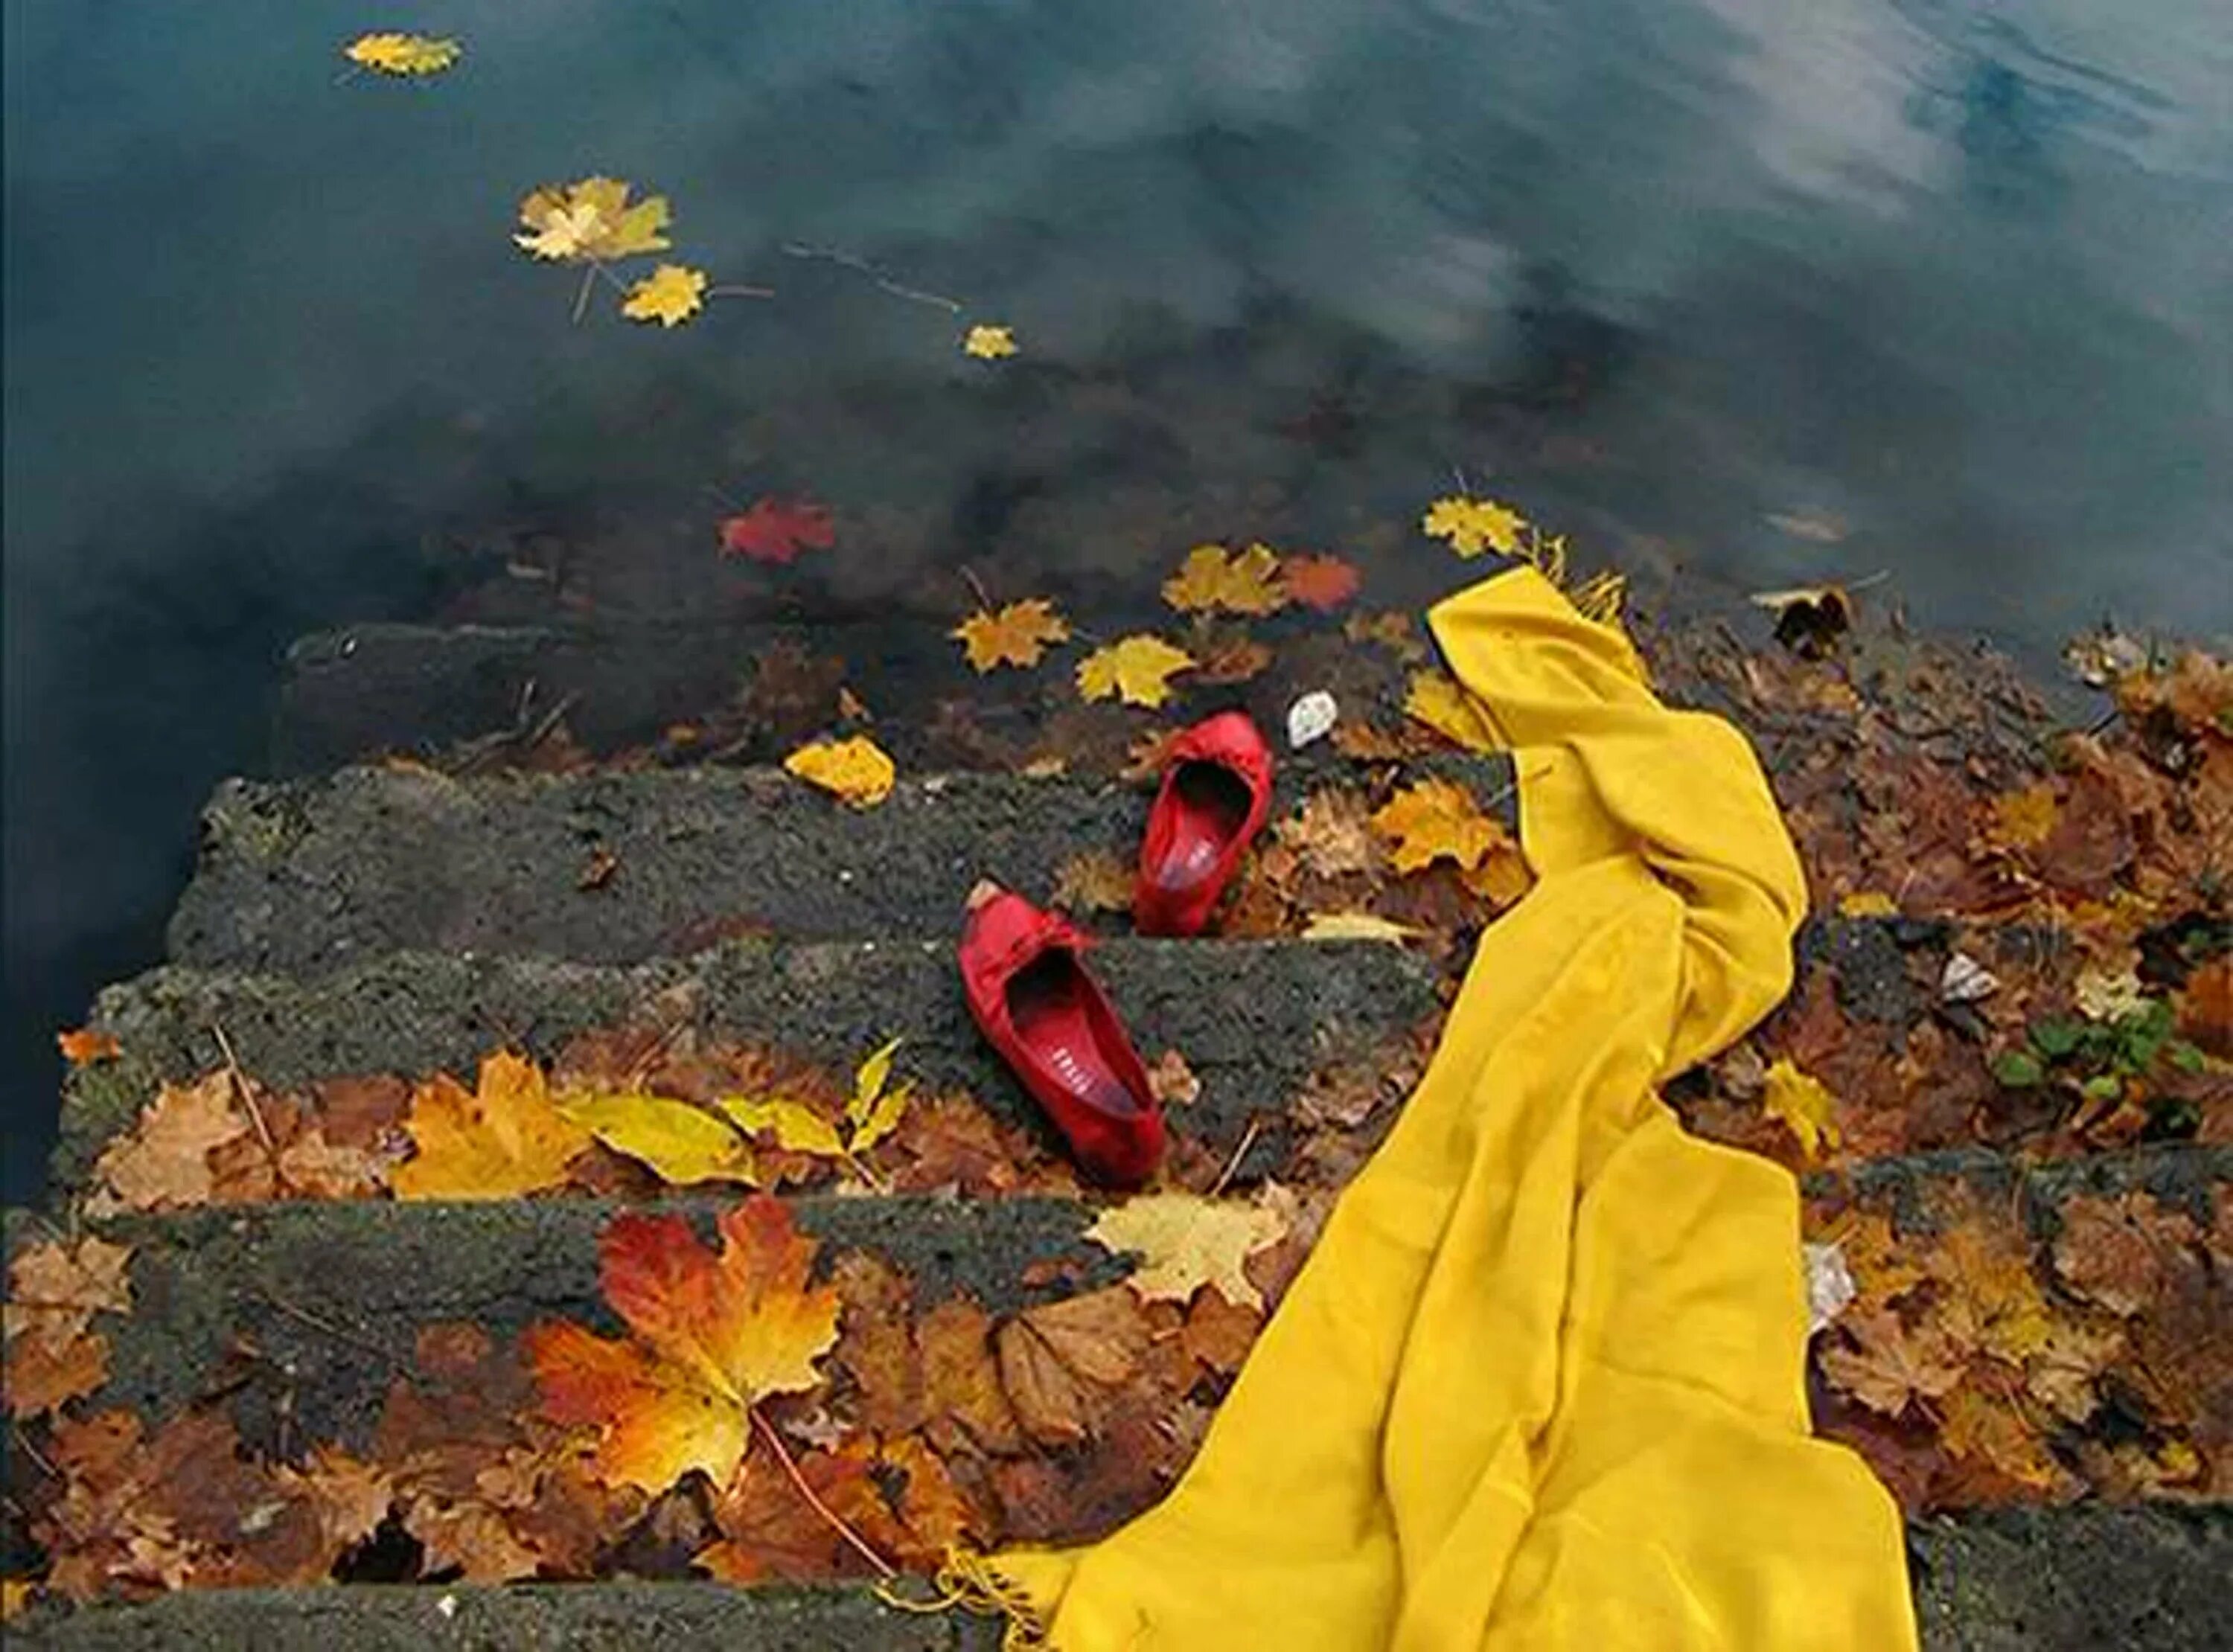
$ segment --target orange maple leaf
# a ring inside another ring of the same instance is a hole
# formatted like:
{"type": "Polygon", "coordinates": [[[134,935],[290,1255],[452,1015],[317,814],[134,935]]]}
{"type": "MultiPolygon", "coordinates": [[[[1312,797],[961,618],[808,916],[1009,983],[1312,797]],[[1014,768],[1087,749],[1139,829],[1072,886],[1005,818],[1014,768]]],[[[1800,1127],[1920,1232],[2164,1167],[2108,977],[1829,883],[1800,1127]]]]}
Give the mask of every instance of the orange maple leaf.
{"type": "Polygon", "coordinates": [[[683,1217],[623,1215],[607,1226],[599,1247],[605,1298],[633,1333],[632,1338],[606,1339],[570,1322],[550,1322],[530,1330],[526,1350],[549,1416],[564,1424],[596,1426],[602,1433],[595,1467],[607,1484],[634,1486],[657,1495],[694,1467],[719,1486],[729,1482],[750,1444],[753,1403],[765,1395],[812,1389],[821,1380],[816,1363],[837,1341],[839,1298],[833,1288],[806,1288],[816,1246],[797,1232],[781,1201],[762,1194],[732,1207],[719,1217],[720,1252],[705,1247],[683,1217]]]}
{"type": "Polygon", "coordinates": [[[552,1104],[542,1071],[531,1059],[500,1051],[481,1063],[477,1091],[470,1092],[447,1074],[439,1074],[415,1091],[406,1127],[417,1149],[414,1157],[396,1167],[390,1180],[397,1196],[406,1199],[492,1199],[514,1197],[554,1186],[564,1179],[568,1162],[590,1145],[590,1133],[552,1104]]]}
{"type": "Polygon", "coordinates": [[[56,1042],[60,1052],[72,1066],[78,1067],[117,1058],[121,1053],[120,1043],[113,1034],[87,1027],[56,1032],[56,1042]]]}
{"type": "Polygon", "coordinates": [[[1290,555],[1280,561],[1280,582],[1291,601],[1321,612],[1331,612],[1350,601],[1360,588],[1361,577],[1357,568],[1341,558],[1331,555],[1290,555]]]}
{"type": "Polygon", "coordinates": [[[1049,645],[1067,641],[1071,634],[1068,623],[1047,599],[1030,598],[992,610],[982,608],[968,616],[949,634],[963,643],[970,665],[980,675],[1003,664],[1025,668],[1037,666],[1049,645]]]}

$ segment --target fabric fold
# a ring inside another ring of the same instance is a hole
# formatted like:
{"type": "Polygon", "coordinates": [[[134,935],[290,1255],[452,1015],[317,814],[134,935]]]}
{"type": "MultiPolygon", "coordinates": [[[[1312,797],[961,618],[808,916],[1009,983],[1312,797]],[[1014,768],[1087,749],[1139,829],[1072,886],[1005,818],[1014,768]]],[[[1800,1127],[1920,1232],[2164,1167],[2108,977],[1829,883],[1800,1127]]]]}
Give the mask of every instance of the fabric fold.
{"type": "Polygon", "coordinates": [[[1658,1083],[1739,1037],[1787,992],[1805,883],[1765,780],[1744,738],[1720,719],[1661,706],[1618,630],[1584,618],[1538,573],[1520,568],[1442,602],[1429,618],[1451,670],[1513,749],[1533,890],[1483,935],[1429,1067],[1389,1138],[1340,1199],[1313,1253],[1257,1343],[1187,1474],[1162,1504],[1085,1549],[1006,1551],[988,1563],[1031,1634],[1066,1652],[1126,1649],[1779,1649],[1900,1650],[1916,1644],[1898,1511],[1856,1456],[1808,1434],[1797,1188],[1778,1166],[1687,1136],[1655,1093],[1658,1083]]]}

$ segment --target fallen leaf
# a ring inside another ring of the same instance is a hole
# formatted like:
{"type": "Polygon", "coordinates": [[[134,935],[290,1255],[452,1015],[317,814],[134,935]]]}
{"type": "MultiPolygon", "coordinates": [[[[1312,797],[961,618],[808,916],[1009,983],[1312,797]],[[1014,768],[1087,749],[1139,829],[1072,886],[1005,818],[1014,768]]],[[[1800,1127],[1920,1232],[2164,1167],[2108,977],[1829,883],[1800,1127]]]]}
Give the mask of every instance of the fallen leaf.
{"type": "Polygon", "coordinates": [[[1167,1106],[1190,1106],[1201,1095],[1202,1084],[1181,1052],[1172,1050],[1167,1050],[1147,1069],[1150,1093],[1158,1103],[1167,1106]]]}
{"type": "Polygon", "coordinates": [[[841,1298],[840,1335],[833,1357],[851,1379],[853,1403],[850,1409],[856,1422],[881,1434],[905,1433],[925,1421],[921,1363],[912,1328],[912,1285],[897,1267],[871,1252],[852,1252],[840,1257],[830,1271],[829,1280],[841,1298]]]}
{"type": "Polygon", "coordinates": [[[490,1056],[480,1063],[477,1089],[471,1093],[446,1072],[417,1087],[405,1126],[415,1147],[415,1155],[395,1167],[389,1180],[399,1199],[483,1200],[513,1198],[563,1182],[568,1164],[590,1143],[590,1132],[564,1115],[550,1098],[544,1074],[531,1060],[506,1051],[490,1056]]]}
{"type": "Polygon", "coordinates": [[[0,1316],[4,1316],[4,1337],[9,1343],[26,1336],[59,1344],[88,1330],[95,1313],[128,1313],[132,1302],[128,1270],[133,1249],[88,1234],[75,1240],[58,1239],[22,1246],[9,1267],[10,1291],[0,1316]]]}
{"type": "Polygon", "coordinates": [[[1107,1412],[1110,1391],[1130,1376],[1148,1348],[1149,1330],[1136,1295],[1121,1285],[1025,1310],[1004,1323],[994,1338],[999,1372],[1009,1402],[1025,1434],[1041,1445],[1054,1446],[1081,1441],[1097,1431],[1107,1412]]]}
{"type": "Polygon", "coordinates": [[[1090,702],[1117,697],[1124,703],[1154,709],[1165,705],[1171,693],[1169,678],[1195,667],[1191,655],[1151,634],[1139,634],[1100,648],[1080,662],[1075,677],[1082,698],[1090,702]]]}
{"type": "Polygon", "coordinates": [[[1998,797],[1991,801],[1988,832],[1989,840],[2005,848],[2028,849],[2039,848],[2053,832],[2060,815],[2056,789],[2050,782],[2041,782],[1998,797]]]}
{"type": "Polygon", "coordinates": [[[2198,967],[2189,977],[2178,999],[2178,1022],[2180,1032],[2200,1048],[2222,1058],[2233,1058],[2233,954],[2225,954],[2198,967]]]}
{"type": "Polygon", "coordinates": [[[1973,1203],[1969,1215],[1942,1227],[1921,1253],[1922,1265],[1941,1289],[1932,1296],[1928,1311],[1930,1324],[1943,1330],[1956,1350],[1981,1351],[2019,1367],[2045,1347],[2051,1333],[2051,1317],[2032,1268],[2028,1240],[1973,1203]]]}
{"type": "Polygon", "coordinates": [[[612,1095],[564,1095],[556,1103],[564,1116],[609,1148],[646,1166],[671,1187],[724,1180],[757,1187],[761,1180],[757,1159],[748,1141],[730,1123],[688,1103],[645,1093],[612,1095]]]}
{"type": "Polygon", "coordinates": [[[911,1434],[885,1441],[879,1454],[876,1478],[888,1485],[895,1475],[901,1482],[896,1497],[886,1493],[887,1503],[894,1503],[908,1541],[894,1543],[892,1558],[903,1565],[932,1570],[944,1564],[948,1554],[972,1537],[983,1535],[978,1520],[946,1464],[922,1440],[911,1434]]]}
{"type": "Polygon", "coordinates": [[[1011,327],[980,324],[970,327],[962,338],[961,348],[965,354],[980,360],[993,360],[1012,357],[1019,354],[1019,348],[1011,327]]]}
{"type": "Polygon", "coordinates": [[[1291,601],[1320,612],[1331,612],[1352,600],[1361,587],[1359,570],[1344,560],[1331,555],[1292,555],[1281,559],[1279,572],[1280,583],[1291,601]]]}
{"type": "Polygon", "coordinates": [[[1898,905],[1888,895],[1879,891],[1855,891],[1841,896],[1837,907],[1841,916],[1852,920],[1898,917],[1898,905]]]}
{"type": "Polygon", "coordinates": [[[1498,822],[1483,813],[1465,788],[1438,777],[1429,777],[1416,782],[1396,795],[1371,816],[1371,823],[1391,844],[1390,862],[1399,874],[1421,870],[1439,858],[1453,859],[1462,869],[1476,867],[1508,836],[1498,822]]]}
{"type": "Polygon", "coordinates": [[[1198,613],[1223,612],[1247,615],[1268,615],[1286,606],[1289,599],[1280,582],[1280,560],[1268,546],[1255,543],[1233,554],[1216,544],[1200,545],[1188,553],[1178,573],[1164,582],[1162,592],[1166,602],[1179,611],[1198,613]]]}
{"type": "Polygon", "coordinates": [[[341,1550],[369,1537],[387,1515],[397,1492],[394,1474],[387,1467],[358,1460],[337,1446],[320,1446],[311,1452],[303,1469],[283,1466],[277,1472],[282,1483],[302,1493],[312,1504],[324,1544],[330,1549],[341,1550]]]}
{"type": "Polygon", "coordinates": [[[1407,664],[1426,660],[1430,650],[1416,635],[1410,615],[1396,609],[1377,613],[1352,615],[1344,624],[1344,637],[1355,643],[1376,645],[1388,649],[1407,664]]]}
{"type": "Polygon", "coordinates": [[[100,1389],[109,1376],[109,1348],[105,1337],[85,1331],[66,1338],[26,1336],[9,1339],[0,1360],[0,1373],[4,1373],[4,1408],[10,1417],[27,1421],[100,1389]]]}
{"type": "Polygon", "coordinates": [[[708,278],[703,271],[680,264],[662,263],[648,276],[640,279],[628,288],[621,307],[623,316],[642,322],[656,321],[666,328],[681,323],[701,310],[708,278]]]}
{"type": "Polygon", "coordinates": [[[451,68],[462,55],[462,43],[455,38],[436,37],[399,32],[378,32],[361,35],[343,48],[343,56],[356,67],[396,76],[429,76],[451,68]]]}
{"type": "Polygon", "coordinates": [[[1507,835],[1495,844],[1478,866],[1461,871],[1458,877],[1465,888],[1500,909],[1516,902],[1533,887],[1533,876],[1518,844],[1507,835]]]}
{"type": "Polygon", "coordinates": [[[737,1128],[751,1135],[769,1135],[778,1150],[834,1158],[843,1155],[846,1147],[832,1122],[801,1102],[777,1098],[755,1098],[739,1096],[722,1097],[715,1103],[737,1128]]]}
{"type": "Polygon", "coordinates": [[[1424,932],[1363,910],[1311,914],[1299,939],[1309,941],[1361,940],[1400,943],[1421,937],[1424,932]]]}
{"type": "Polygon", "coordinates": [[[1824,1145],[1835,1148],[1842,1139],[1835,1122],[1836,1102],[1827,1088],[1786,1057],[1774,1062],[1766,1072],[1761,1105],[1765,1115],[1783,1123],[1797,1141],[1807,1162],[1817,1162],[1824,1145]]]}
{"type": "Polygon", "coordinates": [[[230,1072],[218,1069],[188,1088],[166,1083],[142,1112],[134,1129],[110,1142],[94,1167],[101,1187],[88,1206],[96,1216],[121,1208],[148,1210],[182,1207],[209,1203],[215,1186],[208,1156],[212,1150],[250,1133],[251,1123],[237,1107],[230,1072]]]}
{"type": "Polygon", "coordinates": [[[1308,795],[1296,816],[1274,828],[1277,842],[1293,850],[1313,875],[1331,879],[1372,872],[1380,865],[1381,851],[1372,834],[1370,813],[1364,797],[1354,790],[1330,787],[1308,795]]]}
{"type": "Polygon", "coordinates": [[[727,1479],[713,1513],[723,1538],[693,1555],[691,1563],[721,1582],[743,1584],[775,1581],[824,1581],[844,1568],[853,1552],[815,1503],[855,1530],[882,1524],[890,1518],[872,1476],[872,1460],[864,1451],[841,1447],[836,1451],[812,1450],[798,1456],[795,1467],[815,1499],[812,1503],[765,1452],[727,1479]]]}
{"type": "Polygon", "coordinates": [[[778,566],[792,563],[804,549],[829,549],[835,543],[835,529],[828,507],[804,499],[786,500],[771,496],[756,500],[745,512],[723,519],[719,525],[719,544],[724,554],[778,566]]]}
{"type": "Polygon", "coordinates": [[[1181,1335],[1182,1345],[1188,1356],[1208,1371],[1225,1374],[1239,1370],[1265,1324],[1261,1311],[1230,1303],[1219,1291],[1199,1293],[1189,1308],[1181,1335]]]}
{"type": "Polygon", "coordinates": [[[1403,708],[1406,714],[1462,747],[1479,753],[1503,750],[1503,743],[1497,738],[1479,706],[1447,673],[1425,669],[1412,674],[1403,708]]]}
{"type": "Polygon", "coordinates": [[[671,244],[664,235],[671,213],[667,198],[652,194],[629,205],[630,184],[609,178],[591,177],[564,185],[544,185],[531,192],[520,202],[519,217],[524,231],[513,237],[517,244],[537,257],[563,261],[598,262],[667,249],[671,244]]]}
{"type": "Polygon", "coordinates": [[[1198,681],[1205,685],[1227,685],[1250,680],[1268,667],[1273,657],[1270,647],[1242,634],[1228,634],[1221,635],[1203,635],[1196,641],[1198,681]]]}
{"type": "Polygon", "coordinates": [[[2123,1351],[2126,1342],[2121,1328],[2089,1326],[2067,1320],[2057,1320],[2041,1350],[2025,1363],[2026,1392],[2071,1424],[2084,1424],[2099,1406],[2097,1379],[2123,1351]]]}
{"type": "Polygon", "coordinates": [[[1263,1298],[1242,1269],[1247,1256],[1277,1243],[1286,1232],[1286,1223],[1269,1203],[1209,1200],[1187,1193],[1140,1195],[1103,1212],[1085,1236],[1114,1252],[1137,1254],[1142,1263],[1126,1281],[1144,1300],[1189,1301],[1201,1285],[1208,1285],[1236,1304],[1261,1308],[1263,1298]]]}
{"type": "Polygon", "coordinates": [[[401,1523],[405,1531],[424,1546],[423,1567],[434,1572],[455,1571],[463,1583],[485,1584],[505,1583],[535,1577],[543,1561],[541,1551],[520,1540],[499,1511],[475,1499],[455,1503],[423,1495],[410,1499],[401,1523]]]}
{"type": "Polygon", "coordinates": [[[2037,1430],[2028,1423],[2012,1395],[1995,1394],[1973,1384],[1954,1389],[1941,1404],[1940,1441],[1950,1456],[1984,1465],[2022,1486],[2041,1491],[2054,1486],[2063,1476],[2037,1430]]]}
{"type": "Polygon", "coordinates": [[[966,618],[950,634],[963,644],[970,666],[981,675],[1002,665],[1030,669],[1039,663],[1048,646],[1068,641],[1071,634],[1068,623],[1047,599],[1032,598],[1007,604],[996,610],[981,609],[966,618]]]}
{"type": "Polygon", "coordinates": [[[729,1482],[750,1444],[751,1406],[767,1395],[810,1390],[821,1382],[817,1363],[837,1340],[839,1302],[834,1289],[807,1286],[817,1247],[796,1231],[781,1200],[758,1194],[720,1214],[719,1254],[702,1245],[685,1217],[622,1215],[609,1224],[599,1243],[604,1297],[632,1335],[608,1340],[568,1321],[547,1322],[530,1328],[524,1347],[548,1415],[560,1423],[598,1428],[597,1472],[605,1483],[659,1493],[696,1467],[719,1485],[729,1482]]]}
{"type": "Polygon", "coordinates": [[[1428,537],[1444,539],[1459,556],[1470,558],[1491,549],[1507,555],[1520,551],[1521,532],[1527,526],[1526,519],[1518,512],[1497,502],[1460,495],[1445,497],[1434,501],[1421,522],[1421,531],[1428,537]]]}
{"type": "Polygon", "coordinates": [[[56,1033],[56,1043],[61,1054],[72,1067],[80,1067],[115,1059],[121,1055],[120,1044],[112,1034],[86,1027],[56,1033]]]}
{"type": "Polygon", "coordinates": [[[980,1306],[966,1298],[949,1298],[920,1317],[915,1328],[926,1426],[941,1448],[951,1450],[964,1443],[981,1453],[1006,1454],[1023,1448],[1015,1415],[1001,1382],[993,1342],[993,1326],[980,1306]]]}
{"type": "Polygon", "coordinates": [[[912,1085],[903,1083],[893,1088],[889,1083],[894,1058],[902,1039],[895,1037],[866,1057],[856,1070],[854,1092],[847,1102],[845,1119],[849,1133],[845,1151],[851,1154],[864,1153],[895,1132],[902,1122],[912,1096],[912,1085]]]}
{"type": "Polygon", "coordinates": [[[2136,1192],[2115,1197],[2073,1194],[2060,1207],[2060,1231],[2052,1251],[2056,1273],[2078,1296],[2122,1317],[2136,1313],[2153,1300],[2167,1264],[2176,1260],[2199,1235],[2193,1223],[2184,1213],[2162,1209],[2148,1195],[2136,1192]]]}
{"type": "Polygon", "coordinates": [[[1053,903],[1070,911],[1129,911],[1132,905],[1137,868],[1107,849],[1094,849],[1071,857],[1057,868],[1053,903]]]}
{"type": "Polygon", "coordinates": [[[1933,1326],[1911,1331],[1893,1311],[1883,1309],[1852,1308],[1839,1319],[1838,1328],[1855,1345],[1819,1344],[1819,1359],[1826,1379],[1866,1406],[1886,1415],[1898,1417],[1917,1398],[1932,1399],[1947,1394],[1961,1381],[1965,1363],[1947,1337],[1933,1326]]]}
{"type": "Polygon", "coordinates": [[[786,771],[835,795],[854,808],[871,808],[889,797],[895,780],[895,768],[891,759],[870,738],[856,735],[843,739],[813,742],[793,751],[783,763],[786,771]]]}
{"type": "Polygon", "coordinates": [[[2074,1000],[2080,1014],[2092,1021],[2107,1023],[2146,1011],[2150,1001],[2136,972],[2131,969],[2113,970],[2091,965],[2080,971],[2073,985],[2074,1000]]]}

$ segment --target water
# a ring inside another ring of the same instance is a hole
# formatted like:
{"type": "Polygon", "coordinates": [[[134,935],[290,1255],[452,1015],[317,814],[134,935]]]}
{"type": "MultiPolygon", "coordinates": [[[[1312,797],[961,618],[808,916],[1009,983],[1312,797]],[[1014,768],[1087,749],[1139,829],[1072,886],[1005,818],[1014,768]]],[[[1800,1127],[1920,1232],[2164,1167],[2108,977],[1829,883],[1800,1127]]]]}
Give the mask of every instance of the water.
{"type": "MultiPolygon", "coordinates": [[[[2160,0],[2145,8],[1885,0],[1228,0],[1103,7],[905,0],[557,0],[403,7],[14,0],[6,10],[6,868],[8,1191],[23,1193],[52,1109],[52,1030],[79,1019],[94,985],[153,959],[208,784],[260,763],[276,653],[298,631],[344,620],[433,613],[492,528],[639,522],[703,544],[706,484],[934,513],[941,531],[830,576],[832,597],[872,601],[915,563],[1006,556],[1131,578],[1174,559],[1188,530],[1344,532],[1358,520],[1398,520],[1461,465],[1605,552],[1743,587],[1886,571],[1924,623],[1984,629],[2034,654],[2099,616],[2222,637],[2233,621],[2233,29],[2224,0],[2160,0]],[[732,299],[674,334],[567,318],[572,282],[508,244],[523,190],[599,171],[670,195],[680,252],[723,277],[778,286],[774,303],[732,299]],[[1064,367],[1064,392],[992,395],[954,349],[955,318],[778,250],[786,239],[842,247],[1019,331],[1031,361],[1064,367]],[[375,25],[462,35],[465,63],[431,86],[335,81],[339,42],[375,25]]],[[[645,574],[643,604],[687,598],[687,576],[645,574]]]]}

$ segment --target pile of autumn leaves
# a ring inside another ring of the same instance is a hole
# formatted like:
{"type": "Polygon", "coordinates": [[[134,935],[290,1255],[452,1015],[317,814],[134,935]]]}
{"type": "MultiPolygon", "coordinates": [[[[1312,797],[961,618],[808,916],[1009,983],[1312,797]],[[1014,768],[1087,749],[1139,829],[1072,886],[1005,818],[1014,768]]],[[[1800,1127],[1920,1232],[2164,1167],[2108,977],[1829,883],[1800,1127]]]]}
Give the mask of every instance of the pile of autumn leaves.
{"type": "MultiPolygon", "coordinates": [[[[758,1193],[719,1213],[712,1246],[685,1216],[630,1213],[608,1222],[598,1241],[602,1291],[624,1335],[553,1319],[507,1343],[472,1324],[426,1323],[387,1394],[368,1450],[318,1440],[278,1460],[244,1452],[222,1402],[185,1411],[151,1432],[132,1411],[65,1408],[107,1377],[103,1321],[133,1311],[128,1246],[93,1234],[62,1235],[17,1250],[8,1312],[9,1408],[19,1423],[40,1422],[32,1529],[53,1560],[44,1588],[79,1599],[192,1585],[280,1585],[365,1575],[383,1540],[416,1545],[415,1575],[482,1582],[627,1569],[743,1580],[934,1570],[954,1544],[1077,1534],[1081,1519],[1144,1507],[1176,1473],[1306,1246],[1311,1221],[1294,1195],[1267,1183],[1250,1200],[1154,1193],[1104,1207],[1085,1239],[1137,1265],[1122,1283],[992,1316],[968,1295],[928,1303],[889,1258],[861,1250],[821,1256],[780,1200],[758,1193]]],[[[532,1063],[503,1055],[485,1062],[477,1093],[439,1077],[420,1088],[405,1120],[414,1153],[386,1172],[399,1197],[503,1198],[555,1185],[594,1138],[678,1178],[709,1167],[684,1107],[646,1094],[602,1102],[554,1095],[532,1063]]],[[[206,1200],[257,1155],[277,1180],[348,1160],[354,1181],[378,1155],[325,1140],[233,1071],[191,1089],[166,1089],[140,1132],[102,1159],[101,1207],[206,1200]]],[[[837,1116],[798,1102],[761,1100],[729,1109],[765,1155],[751,1171],[777,1186],[825,1154],[877,1186],[868,1155],[895,1141],[912,1091],[891,1082],[889,1047],[865,1061],[837,1116]]],[[[1012,1142],[966,1137],[913,1155],[947,1187],[1005,1192],[1013,1182],[1012,1142]]],[[[1074,1276],[1081,1264],[1042,1257],[1023,1271],[1026,1300],[1074,1276]]],[[[320,1098],[366,1117],[378,1110],[362,1084],[320,1098]]],[[[359,1337],[304,1304],[281,1304],[329,1335],[359,1337]]],[[[732,1147],[719,1179],[748,1180],[732,1147]]]]}

